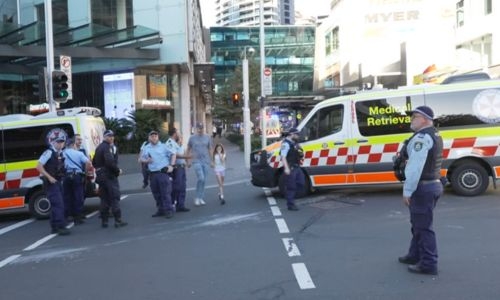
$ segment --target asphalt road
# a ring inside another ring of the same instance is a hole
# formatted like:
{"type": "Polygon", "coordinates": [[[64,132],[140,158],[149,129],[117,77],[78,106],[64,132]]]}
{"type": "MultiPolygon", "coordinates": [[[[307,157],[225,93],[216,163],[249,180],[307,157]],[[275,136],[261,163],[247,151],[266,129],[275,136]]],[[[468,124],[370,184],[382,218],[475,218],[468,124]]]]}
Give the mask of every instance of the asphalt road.
{"type": "Polygon", "coordinates": [[[438,276],[417,275],[406,272],[406,266],[398,263],[396,258],[406,252],[410,238],[408,213],[401,200],[399,188],[371,188],[320,192],[298,201],[300,212],[288,212],[283,200],[276,193],[251,186],[247,182],[235,180],[226,185],[227,206],[220,206],[216,198],[216,189],[211,185],[207,190],[207,206],[193,208],[189,213],[178,213],[170,220],[149,217],[154,211],[154,202],[149,192],[124,194],[122,202],[124,217],[131,225],[120,229],[101,229],[96,214],[97,200],[91,198],[86,205],[89,216],[86,224],[72,228],[72,235],[64,237],[48,235],[48,221],[24,221],[29,223],[3,233],[8,228],[26,219],[26,214],[19,214],[0,219],[0,291],[3,299],[498,299],[500,270],[500,192],[490,189],[485,195],[473,198],[458,197],[448,192],[439,202],[435,215],[435,228],[438,240],[440,272],[438,276]]]}

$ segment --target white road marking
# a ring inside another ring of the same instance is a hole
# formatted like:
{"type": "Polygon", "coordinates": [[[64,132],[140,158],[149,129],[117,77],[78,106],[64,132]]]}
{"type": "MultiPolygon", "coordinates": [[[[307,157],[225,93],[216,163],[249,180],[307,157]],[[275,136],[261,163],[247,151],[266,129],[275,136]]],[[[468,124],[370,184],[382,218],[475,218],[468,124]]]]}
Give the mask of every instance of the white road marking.
{"type": "Polygon", "coordinates": [[[277,217],[278,216],[282,216],[282,214],[280,208],[276,206],[272,206],[270,207],[272,212],[273,216],[277,217]]]}
{"type": "Polygon", "coordinates": [[[125,195],[121,196],[120,200],[123,200],[129,196],[130,195],[125,195]]]}
{"type": "Polygon", "coordinates": [[[51,234],[39,240],[27,247],[22,250],[24,251],[30,251],[38,247],[48,241],[57,236],[57,234],[51,234]]]}
{"type": "Polygon", "coordinates": [[[263,188],[264,192],[266,196],[271,196],[272,194],[271,190],[268,188],[263,188]]]}
{"type": "Polygon", "coordinates": [[[293,263],[292,266],[295,276],[300,288],[303,289],[311,289],[316,288],[316,287],[312,280],[306,267],[304,263],[293,263]]]}
{"type": "Polygon", "coordinates": [[[297,246],[293,240],[293,238],[283,238],[282,240],[289,257],[298,256],[302,255],[301,254],[297,246]]]}
{"type": "Polygon", "coordinates": [[[22,221],[9,226],[2,229],[0,229],[0,235],[4,234],[8,232],[23,226],[33,222],[36,220],[34,219],[29,219],[22,221]]]}
{"type": "Polygon", "coordinates": [[[276,218],[275,221],[277,225],[278,229],[280,233],[289,233],[289,230],[287,225],[284,219],[280,218],[276,218]]]}
{"type": "Polygon", "coordinates": [[[99,213],[99,211],[97,210],[93,212],[86,215],[87,220],[88,219],[91,218],[99,213]]]}
{"type": "Polygon", "coordinates": [[[14,255],[10,256],[7,258],[1,261],[0,262],[0,268],[1,268],[7,265],[21,256],[22,255],[16,254],[18,255],[14,255]]]}
{"type": "Polygon", "coordinates": [[[273,197],[267,197],[268,203],[270,206],[277,205],[276,199],[273,197]]]}

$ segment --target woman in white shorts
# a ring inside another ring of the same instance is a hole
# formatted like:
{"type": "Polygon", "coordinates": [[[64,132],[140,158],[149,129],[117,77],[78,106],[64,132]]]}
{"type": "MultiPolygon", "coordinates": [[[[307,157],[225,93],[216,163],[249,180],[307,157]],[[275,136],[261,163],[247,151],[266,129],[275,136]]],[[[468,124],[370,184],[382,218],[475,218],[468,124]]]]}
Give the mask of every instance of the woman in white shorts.
{"type": "Polygon", "coordinates": [[[218,197],[219,195],[220,204],[223,205],[225,204],[224,194],[223,190],[225,171],[225,167],[226,155],[223,147],[222,144],[216,144],[213,155],[214,167],[214,169],[216,176],[219,188],[219,192],[218,197]]]}

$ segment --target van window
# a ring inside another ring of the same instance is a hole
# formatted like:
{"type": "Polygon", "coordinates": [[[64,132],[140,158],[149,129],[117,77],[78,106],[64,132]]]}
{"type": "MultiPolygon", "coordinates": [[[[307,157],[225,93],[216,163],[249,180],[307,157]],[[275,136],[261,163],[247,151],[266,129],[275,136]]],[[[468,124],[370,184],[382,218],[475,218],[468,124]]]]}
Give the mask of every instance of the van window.
{"type": "Polygon", "coordinates": [[[439,128],[453,129],[453,127],[459,127],[480,128],[485,127],[498,126],[500,122],[500,116],[494,104],[494,100],[500,96],[500,90],[496,89],[489,89],[485,90],[478,90],[456,91],[426,95],[426,102],[433,110],[435,114],[435,125],[439,128]]]}
{"type": "Polygon", "coordinates": [[[423,96],[418,96],[395,97],[362,101],[356,102],[356,115],[360,134],[363,136],[373,136],[389,134],[397,134],[411,132],[410,125],[411,121],[410,116],[405,113],[413,108],[423,104],[423,96]]]}
{"type": "Polygon", "coordinates": [[[329,135],[333,134],[342,130],[343,121],[344,109],[343,105],[335,105],[320,109],[311,117],[302,130],[304,137],[305,141],[318,139],[329,135]]]}
{"type": "Polygon", "coordinates": [[[5,162],[8,163],[29,160],[38,160],[41,155],[48,147],[46,140],[47,135],[52,129],[59,128],[66,132],[67,136],[72,137],[75,135],[71,124],[57,124],[55,125],[50,125],[30,127],[7,129],[4,130],[5,162]]]}

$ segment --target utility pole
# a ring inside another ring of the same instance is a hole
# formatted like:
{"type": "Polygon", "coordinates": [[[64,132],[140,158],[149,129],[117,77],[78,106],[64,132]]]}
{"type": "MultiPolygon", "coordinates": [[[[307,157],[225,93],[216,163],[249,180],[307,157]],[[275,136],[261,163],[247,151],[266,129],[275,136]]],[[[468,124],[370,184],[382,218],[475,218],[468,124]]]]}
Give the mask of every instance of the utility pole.
{"type": "MultiPolygon", "coordinates": [[[[260,0],[260,13],[259,11],[260,31],[259,37],[260,45],[260,71],[261,93],[261,97],[265,97],[264,85],[263,83],[264,79],[265,59],[265,43],[264,22],[263,24],[264,15],[263,0],[260,0]]],[[[266,124],[265,120],[266,116],[266,109],[262,106],[260,109],[261,133],[261,143],[262,148],[266,147],[267,142],[266,137],[266,124]]]]}
{"type": "Polygon", "coordinates": [[[47,74],[45,75],[47,79],[47,99],[49,106],[49,112],[55,111],[55,103],[53,98],[52,79],[52,72],[54,69],[54,59],[53,38],[52,15],[52,0],[44,0],[45,10],[45,28],[46,50],[46,54],[47,66],[46,70],[47,74]]]}
{"type": "Polygon", "coordinates": [[[251,149],[250,130],[250,120],[249,97],[249,69],[247,55],[247,47],[245,47],[244,50],[242,63],[243,79],[243,98],[244,102],[243,111],[244,140],[244,156],[245,167],[250,170],[250,153],[251,149]]]}

